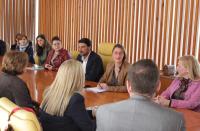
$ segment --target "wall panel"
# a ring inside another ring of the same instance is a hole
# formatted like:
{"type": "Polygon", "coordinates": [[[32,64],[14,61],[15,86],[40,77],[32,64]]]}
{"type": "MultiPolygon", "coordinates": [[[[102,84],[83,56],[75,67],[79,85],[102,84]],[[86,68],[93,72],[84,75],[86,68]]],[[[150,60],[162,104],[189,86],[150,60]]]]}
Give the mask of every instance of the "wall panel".
{"type": "Polygon", "coordinates": [[[188,54],[199,56],[200,53],[199,48],[199,41],[200,33],[199,29],[200,17],[200,4],[199,0],[40,0],[39,32],[47,35],[48,39],[55,35],[59,35],[63,41],[64,47],[71,51],[72,50],[77,50],[77,44],[79,39],[83,37],[89,37],[93,42],[93,50],[97,51],[99,43],[104,42],[108,42],[121,43],[126,49],[128,61],[132,63],[143,58],[151,58],[158,64],[161,69],[164,64],[176,64],[177,60],[177,57],[188,54]]]}
{"type": "Polygon", "coordinates": [[[22,33],[27,35],[29,40],[34,40],[35,36],[35,1],[33,0],[0,0],[0,19],[1,17],[0,24],[0,38],[10,44],[15,42],[14,41],[15,35],[18,33],[22,33]]]}

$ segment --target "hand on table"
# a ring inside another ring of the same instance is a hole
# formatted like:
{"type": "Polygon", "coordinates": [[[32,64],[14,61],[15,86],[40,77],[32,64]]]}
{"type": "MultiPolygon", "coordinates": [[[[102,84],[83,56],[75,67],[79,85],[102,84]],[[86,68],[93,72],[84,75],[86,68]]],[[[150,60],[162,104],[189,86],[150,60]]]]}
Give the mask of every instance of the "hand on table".
{"type": "Polygon", "coordinates": [[[93,117],[96,117],[96,113],[99,106],[95,106],[93,107],[92,108],[92,113],[93,117]]]}
{"type": "Polygon", "coordinates": [[[107,89],[106,90],[108,89],[108,85],[105,83],[100,83],[96,86],[103,89],[107,89]]]}
{"type": "Polygon", "coordinates": [[[45,68],[49,69],[47,70],[52,70],[53,68],[53,66],[49,64],[45,64],[45,68]]]}
{"type": "Polygon", "coordinates": [[[165,106],[169,106],[170,102],[171,101],[162,96],[158,96],[152,100],[155,100],[153,101],[161,105],[165,106]]]}

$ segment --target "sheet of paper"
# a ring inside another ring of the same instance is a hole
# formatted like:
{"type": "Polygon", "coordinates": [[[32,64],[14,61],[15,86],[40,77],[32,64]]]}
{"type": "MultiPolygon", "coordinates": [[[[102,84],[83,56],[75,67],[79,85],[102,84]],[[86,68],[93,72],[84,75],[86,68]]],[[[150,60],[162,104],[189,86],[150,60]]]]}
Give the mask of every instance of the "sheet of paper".
{"type": "Polygon", "coordinates": [[[87,91],[91,91],[95,93],[99,93],[107,91],[105,90],[107,89],[103,89],[99,87],[90,87],[92,88],[88,88],[84,89],[87,91]]]}

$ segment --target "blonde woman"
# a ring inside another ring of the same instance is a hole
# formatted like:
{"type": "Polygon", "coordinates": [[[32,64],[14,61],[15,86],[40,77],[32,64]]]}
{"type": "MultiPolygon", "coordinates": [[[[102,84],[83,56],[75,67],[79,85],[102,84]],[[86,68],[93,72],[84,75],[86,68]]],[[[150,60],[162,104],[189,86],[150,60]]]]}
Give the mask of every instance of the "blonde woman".
{"type": "Polygon", "coordinates": [[[41,107],[40,120],[42,124],[44,131],[46,130],[48,131],[52,130],[65,131],[67,130],[72,131],[91,131],[95,130],[95,125],[91,119],[90,118],[85,108],[83,96],[79,93],[82,89],[84,87],[85,79],[85,75],[84,75],[81,63],[75,60],[68,60],[63,63],[60,67],[58,71],[55,79],[48,89],[46,90],[44,94],[44,98],[41,104],[41,107]]]}
{"type": "Polygon", "coordinates": [[[200,66],[197,59],[193,56],[183,56],[179,58],[178,67],[177,65],[178,76],[172,83],[161,95],[161,96],[156,97],[158,98],[158,103],[162,104],[160,105],[168,106],[176,108],[185,108],[190,109],[195,111],[200,112],[200,66]]]}

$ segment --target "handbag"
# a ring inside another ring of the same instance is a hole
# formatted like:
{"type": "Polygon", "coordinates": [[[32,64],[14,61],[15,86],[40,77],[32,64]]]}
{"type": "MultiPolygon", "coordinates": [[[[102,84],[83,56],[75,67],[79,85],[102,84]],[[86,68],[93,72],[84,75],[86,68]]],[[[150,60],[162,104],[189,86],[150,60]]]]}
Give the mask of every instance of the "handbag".
{"type": "Polygon", "coordinates": [[[33,109],[32,108],[24,107],[20,107],[15,104],[8,99],[4,97],[2,98],[0,98],[0,127],[9,127],[6,129],[2,129],[0,130],[9,131],[42,131],[42,129],[38,120],[33,109]],[[5,123],[7,123],[7,125],[1,125],[5,123]]]}

